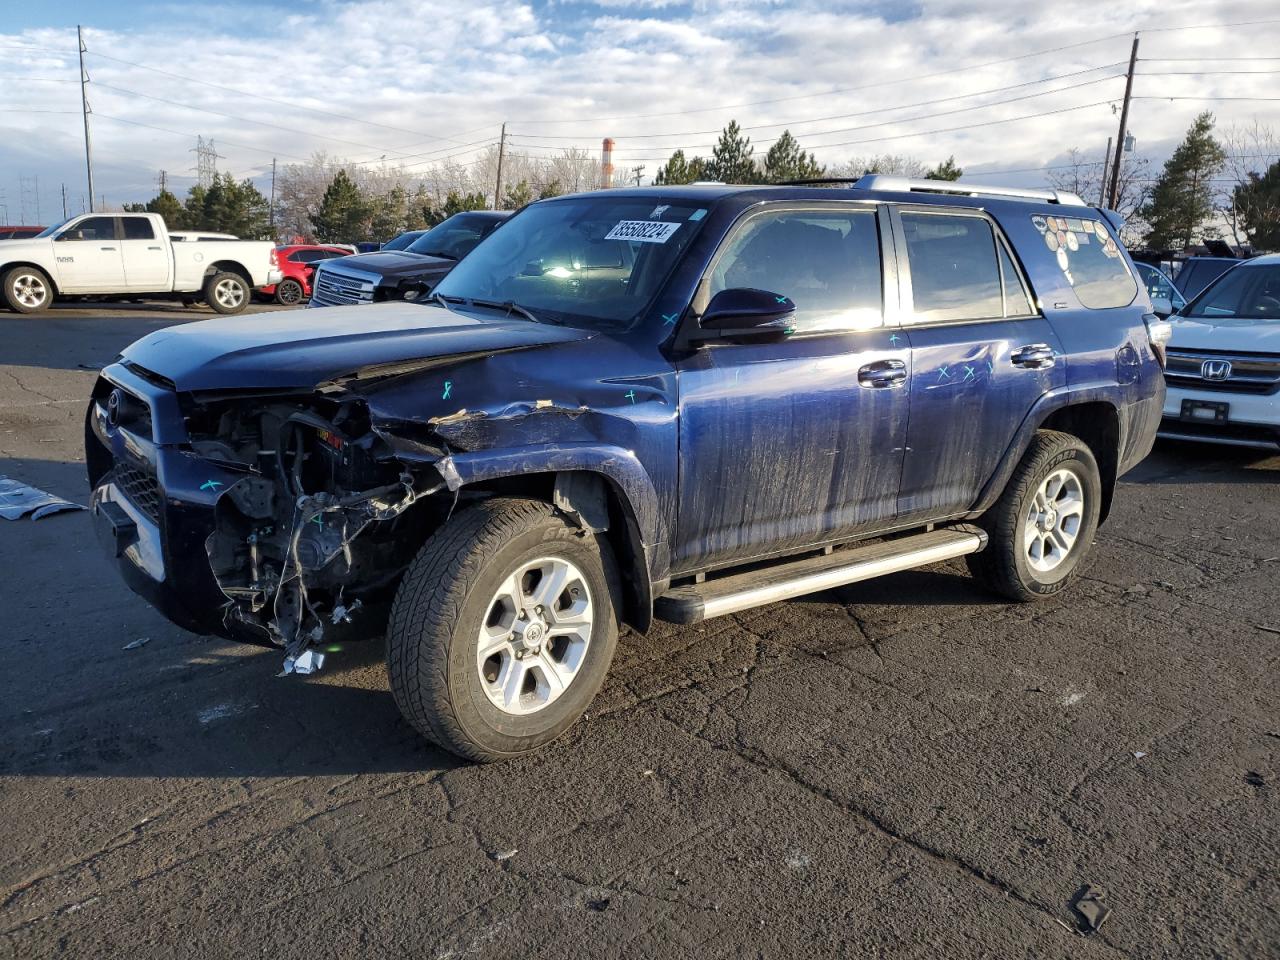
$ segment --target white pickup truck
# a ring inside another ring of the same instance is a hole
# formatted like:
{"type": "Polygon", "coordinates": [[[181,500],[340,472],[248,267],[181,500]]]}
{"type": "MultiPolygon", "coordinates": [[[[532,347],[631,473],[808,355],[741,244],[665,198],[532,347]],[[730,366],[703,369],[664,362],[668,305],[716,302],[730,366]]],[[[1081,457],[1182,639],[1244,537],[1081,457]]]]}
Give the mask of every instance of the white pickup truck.
{"type": "Polygon", "coordinates": [[[58,296],[111,295],[180,299],[188,303],[202,300],[220,314],[236,314],[248,304],[253,289],[281,281],[274,244],[268,241],[206,240],[172,243],[162,216],[149,213],[93,213],[76,216],[29,239],[0,241],[0,279],[5,304],[19,313],[36,313],[48,307],[58,296]]]}

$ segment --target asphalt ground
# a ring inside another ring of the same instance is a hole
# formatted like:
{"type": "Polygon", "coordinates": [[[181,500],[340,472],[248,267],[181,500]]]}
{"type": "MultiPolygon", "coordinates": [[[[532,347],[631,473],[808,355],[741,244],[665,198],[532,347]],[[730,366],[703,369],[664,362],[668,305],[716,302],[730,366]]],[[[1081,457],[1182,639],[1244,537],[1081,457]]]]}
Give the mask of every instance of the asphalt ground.
{"type": "MultiPolygon", "coordinates": [[[[1061,596],[1033,606],[1008,605],[980,592],[957,562],[683,628],[658,624],[648,636],[624,635],[608,682],[586,719],[550,748],[514,763],[467,766],[423,743],[401,719],[388,692],[379,640],[347,646],[311,678],[278,677],[279,653],[190,635],[168,624],[125,588],[100,556],[85,512],[0,525],[0,957],[605,957],[1272,957],[1280,955],[1280,683],[1280,458],[1200,446],[1165,445],[1122,482],[1085,576],[1061,596]],[[1099,931],[1085,936],[1070,903],[1086,883],[1102,889],[1112,913],[1099,931]]],[[[94,371],[130,340],[162,325],[206,315],[156,304],[107,309],[89,304],[31,319],[0,313],[0,472],[85,503],[81,422],[94,371]]]]}

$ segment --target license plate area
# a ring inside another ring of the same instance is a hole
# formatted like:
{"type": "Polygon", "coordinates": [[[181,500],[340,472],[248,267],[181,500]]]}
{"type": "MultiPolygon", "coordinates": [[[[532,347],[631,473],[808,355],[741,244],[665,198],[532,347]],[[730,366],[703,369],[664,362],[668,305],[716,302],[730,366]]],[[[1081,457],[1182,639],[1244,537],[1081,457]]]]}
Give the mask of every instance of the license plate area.
{"type": "Polygon", "coordinates": [[[1226,402],[1217,402],[1188,399],[1182,400],[1180,419],[1197,422],[1224,423],[1228,422],[1230,404],[1226,402]]]}

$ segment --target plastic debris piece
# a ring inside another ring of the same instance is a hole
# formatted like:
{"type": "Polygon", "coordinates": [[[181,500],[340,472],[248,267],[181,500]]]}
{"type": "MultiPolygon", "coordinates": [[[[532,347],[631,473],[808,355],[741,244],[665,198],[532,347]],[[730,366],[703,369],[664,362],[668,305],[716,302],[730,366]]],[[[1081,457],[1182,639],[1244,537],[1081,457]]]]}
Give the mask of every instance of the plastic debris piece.
{"type": "Polygon", "coordinates": [[[1145,752],[1139,751],[1135,751],[1133,754],[1134,758],[1139,760],[1149,755],[1145,752]]]}
{"type": "Polygon", "coordinates": [[[151,637],[141,637],[125,645],[122,650],[127,651],[137,649],[149,643],[151,637]]]}
{"type": "Polygon", "coordinates": [[[492,856],[495,861],[502,862],[510,859],[518,853],[518,848],[510,848],[512,849],[495,852],[492,856]]]}
{"type": "Polygon", "coordinates": [[[308,675],[319,671],[324,663],[325,655],[312,649],[308,649],[296,657],[287,657],[284,662],[283,669],[277,676],[284,676],[289,674],[308,675]]]}
{"type": "Polygon", "coordinates": [[[1080,926],[1081,932],[1088,933],[1097,931],[1108,918],[1112,910],[1104,902],[1106,895],[1105,890],[1085,883],[1077,893],[1071,905],[1081,921],[1080,926]]]}
{"type": "Polygon", "coordinates": [[[88,509],[82,505],[76,504],[8,477],[0,474],[0,517],[13,521],[30,514],[33,521],[59,512],[88,509]]]}

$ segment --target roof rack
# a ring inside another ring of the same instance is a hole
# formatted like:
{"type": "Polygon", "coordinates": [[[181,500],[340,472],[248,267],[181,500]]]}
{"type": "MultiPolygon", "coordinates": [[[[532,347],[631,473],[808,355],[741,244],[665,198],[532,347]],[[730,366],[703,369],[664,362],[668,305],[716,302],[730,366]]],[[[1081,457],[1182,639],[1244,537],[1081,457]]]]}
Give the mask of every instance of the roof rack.
{"type": "Polygon", "coordinates": [[[949,181],[876,174],[869,174],[853,182],[853,188],[871,191],[949,193],[973,196],[991,196],[1035,200],[1073,206],[1089,206],[1084,200],[1074,193],[1053,189],[1034,189],[994,186],[958,181],[949,181]]]}

